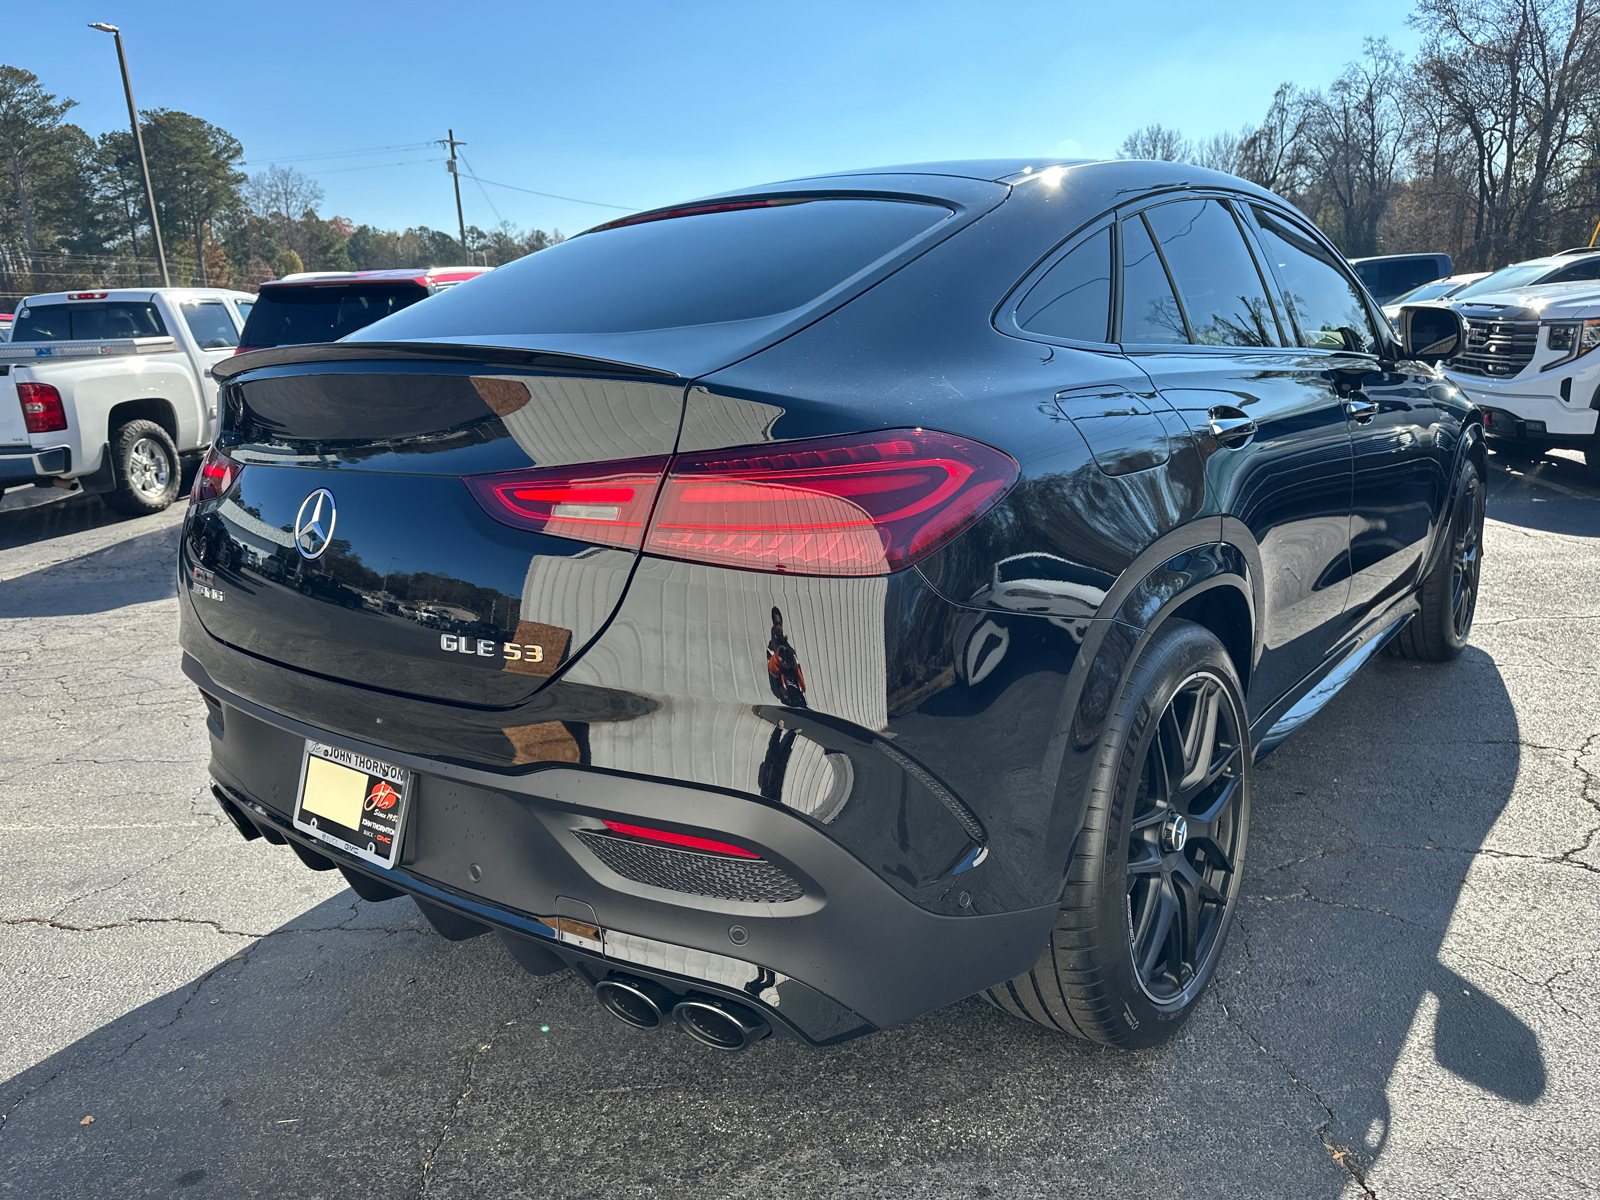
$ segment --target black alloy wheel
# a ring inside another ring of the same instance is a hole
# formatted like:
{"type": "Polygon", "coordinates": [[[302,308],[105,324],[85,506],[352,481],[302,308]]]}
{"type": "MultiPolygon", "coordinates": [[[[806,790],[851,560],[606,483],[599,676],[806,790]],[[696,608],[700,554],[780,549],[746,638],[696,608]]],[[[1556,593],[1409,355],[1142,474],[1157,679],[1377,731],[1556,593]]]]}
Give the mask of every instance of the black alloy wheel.
{"type": "Polygon", "coordinates": [[[1472,627],[1479,590],[1486,505],[1486,486],[1477,466],[1470,459],[1463,464],[1457,478],[1449,526],[1444,530],[1445,543],[1417,590],[1418,611],[1388,643],[1385,651],[1396,657],[1445,663],[1461,655],[1472,627]]]}
{"type": "Polygon", "coordinates": [[[1061,906],[1048,943],[1032,970],[982,994],[993,1003],[1016,1016],[1093,1041],[1132,1050],[1168,1040],[1195,1008],[1220,959],[1238,900],[1248,832],[1252,757],[1242,689],[1229,654],[1212,630],[1185,620],[1169,619],[1153,633],[1141,651],[1107,720],[1091,781],[1088,812],[1069,862],[1061,906]]]}
{"type": "Polygon", "coordinates": [[[1486,504],[1485,487],[1474,472],[1466,483],[1466,490],[1459,500],[1466,512],[1466,519],[1458,523],[1451,547],[1451,605],[1452,625],[1457,639],[1464,643],[1470,633],[1477,603],[1486,504]]]}
{"type": "Polygon", "coordinates": [[[1135,972],[1141,989],[1157,1005],[1181,1004],[1207,975],[1238,892],[1240,861],[1244,847],[1242,722],[1221,680],[1202,670],[1181,684],[1161,715],[1147,752],[1138,787],[1128,849],[1127,882],[1128,928],[1135,972]]]}

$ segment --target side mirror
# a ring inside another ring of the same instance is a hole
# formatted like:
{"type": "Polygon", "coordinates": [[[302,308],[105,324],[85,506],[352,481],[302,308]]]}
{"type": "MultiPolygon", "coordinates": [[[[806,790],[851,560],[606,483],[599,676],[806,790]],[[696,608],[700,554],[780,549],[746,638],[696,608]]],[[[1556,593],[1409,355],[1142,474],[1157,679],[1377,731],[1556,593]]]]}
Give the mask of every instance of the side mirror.
{"type": "Polygon", "coordinates": [[[1467,326],[1463,317],[1453,309],[1440,306],[1408,305],[1401,308],[1399,320],[1400,339],[1405,356],[1413,360],[1431,363],[1448,361],[1466,349],[1467,326]]]}

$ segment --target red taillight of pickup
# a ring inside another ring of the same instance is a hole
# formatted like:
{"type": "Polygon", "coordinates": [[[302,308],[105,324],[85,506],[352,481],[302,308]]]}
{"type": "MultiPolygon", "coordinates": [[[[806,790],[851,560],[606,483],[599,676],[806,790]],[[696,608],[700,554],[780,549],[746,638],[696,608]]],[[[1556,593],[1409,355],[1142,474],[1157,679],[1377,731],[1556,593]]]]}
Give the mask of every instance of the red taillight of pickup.
{"type": "Polygon", "coordinates": [[[902,570],[947,544],[995,505],[1020,476],[1011,457],[984,444],[933,430],[900,429],[865,434],[793,441],[644,460],[473,477],[465,481],[484,510],[501,523],[580,540],[636,548],[654,556],[769,572],[827,576],[880,575],[902,570]]]}
{"type": "Polygon", "coordinates": [[[23,382],[16,384],[27,430],[31,434],[40,434],[67,430],[68,425],[61,395],[56,387],[46,384],[23,382]]]}
{"type": "Polygon", "coordinates": [[[212,447],[196,473],[190,496],[191,506],[220,498],[229,490],[241,471],[241,464],[230,458],[216,447],[212,447]]]}

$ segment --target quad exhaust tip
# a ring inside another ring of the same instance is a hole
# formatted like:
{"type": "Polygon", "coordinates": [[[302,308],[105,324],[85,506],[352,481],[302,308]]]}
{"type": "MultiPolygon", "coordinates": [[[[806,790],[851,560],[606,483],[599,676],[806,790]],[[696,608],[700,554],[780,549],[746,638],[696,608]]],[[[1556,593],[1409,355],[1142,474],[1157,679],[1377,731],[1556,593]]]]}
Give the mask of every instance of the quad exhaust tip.
{"type": "Polygon", "coordinates": [[[639,1029],[654,1029],[664,1024],[676,998],[664,988],[648,981],[622,976],[610,976],[595,985],[595,994],[600,1003],[614,1016],[626,1024],[639,1029]]]}
{"type": "Polygon", "coordinates": [[[680,1028],[691,1037],[709,1047],[729,1052],[741,1052],[769,1035],[771,1030],[767,1022],[756,1014],[733,1003],[706,996],[691,995],[674,1007],[673,1014],[680,1028]]]}
{"type": "Polygon", "coordinates": [[[635,1029],[655,1029],[665,1024],[670,1013],[682,1031],[704,1045],[727,1052],[741,1052],[771,1034],[769,1023],[756,1013],[732,1002],[700,994],[679,998],[659,984],[629,976],[611,975],[595,984],[596,999],[616,1018],[635,1029]]]}

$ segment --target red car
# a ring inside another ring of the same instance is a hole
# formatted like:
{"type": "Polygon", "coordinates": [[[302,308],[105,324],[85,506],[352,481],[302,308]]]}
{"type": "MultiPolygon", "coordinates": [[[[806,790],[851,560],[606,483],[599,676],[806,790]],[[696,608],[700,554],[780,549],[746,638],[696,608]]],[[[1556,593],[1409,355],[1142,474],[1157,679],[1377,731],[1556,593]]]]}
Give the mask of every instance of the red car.
{"type": "Polygon", "coordinates": [[[262,285],[254,306],[249,311],[237,353],[283,345],[332,342],[408,306],[493,269],[482,265],[351,272],[298,273],[262,285]]]}

